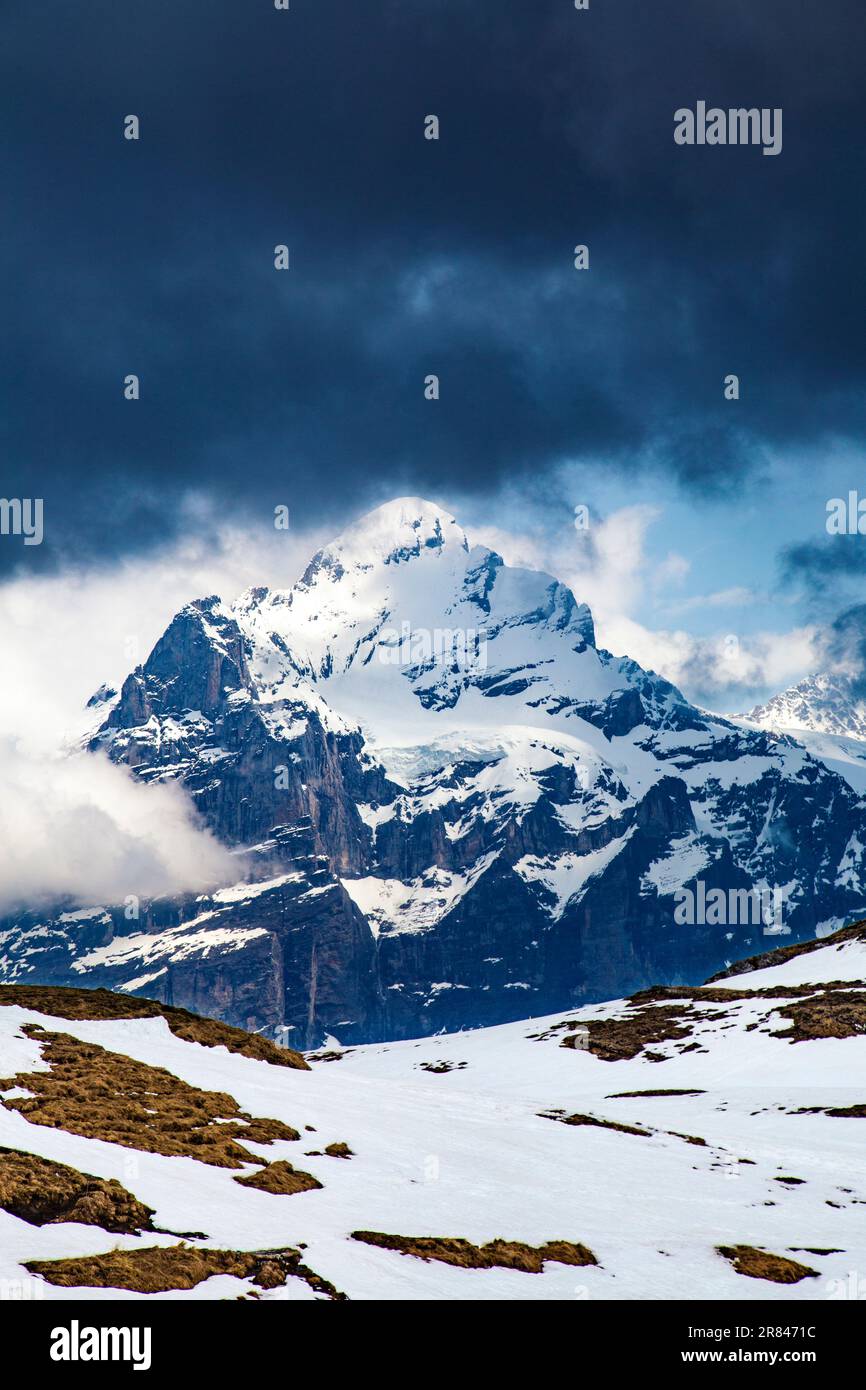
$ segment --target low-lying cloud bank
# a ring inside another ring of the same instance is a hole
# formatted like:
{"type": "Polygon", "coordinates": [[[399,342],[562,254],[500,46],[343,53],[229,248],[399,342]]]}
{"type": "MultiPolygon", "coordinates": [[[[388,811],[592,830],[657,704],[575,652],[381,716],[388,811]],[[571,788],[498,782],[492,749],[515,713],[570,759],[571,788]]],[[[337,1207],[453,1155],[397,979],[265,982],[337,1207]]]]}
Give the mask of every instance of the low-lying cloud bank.
{"type": "Polygon", "coordinates": [[[132,895],[143,898],[203,888],[232,879],[232,856],[197,822],[194,808],[185,792],[175,784],[144,786],[100,755],[81,754],[63,758],[25,754],[10,740],[0,741],[0,902],[0,912],[9,913],[25,906],[42,906],[67,897],[84,906],[121,903],[132,895]]]}
{"type": "Polygon", "coordinates": [[[198,821],[190,796],[177,784],[144,785],[103,757],[75,752],[99,718],[85,703],[103,682],[118,689],[123,679],[148,653],[177,610],[190,600],[216,591],[231,600],[250,583],[292,584],[321,538],[276,531],[273,526],[246,530],[221,522],[204,499],[190,498],[188,511],[211,522],[208,535],[192,531],[182,544],[167,545],[159,554],[127,559],[112,566],[82,566],[38,577],[22,575],[0,584],[0,881],[0,915],[70,897],[82,906],[121,903],[130,895],[145,897],[198,890],[234,878],[233,858],[198,821]]]}

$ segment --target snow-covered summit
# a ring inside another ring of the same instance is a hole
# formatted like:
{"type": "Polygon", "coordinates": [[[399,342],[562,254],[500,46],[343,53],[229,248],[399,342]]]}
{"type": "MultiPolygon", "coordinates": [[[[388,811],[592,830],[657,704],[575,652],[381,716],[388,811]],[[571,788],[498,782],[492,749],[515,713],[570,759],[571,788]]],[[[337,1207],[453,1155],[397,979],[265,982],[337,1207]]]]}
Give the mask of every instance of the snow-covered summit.
{"type": "Polygon", "coordinates": [[[421,498],[408,496],[394,499],[373,509],[347,528],[321,550],[311,563],[306,575],[311,576],[321,568],[332,571],[353,568],[368,569],[376,562],[391,564],[405,562],[427,551],[440,553],[450,549],[469,550],[469,542],[463,529],[451,513],[437,504],[421,498]]]}
{"type": "Polygon", "coordinates": [[[845,670],[813,673],[738,719],[744,725],[795,738],[828,767],[837,772],[858,792],[866,793],[866,701],[863,697],[862,681],[845,670]]]}
{"type": "MultiPolygon", "coordinates": [[[[590,609],[577,602],[569,589],[549,574],[509,567],[497,553],[484,546],[473,546],[451,512],[420,498],[399,498],[372,511],[317,553],[300,580],[289,590],[247,590],[233,610],[255,653],[252,664],[274,692],[280,690],[274,675],[283,654],[293,680],[299,670],[316,682],[329,682],[328,698],[344,715],[369,727],[379,718],[404,724],[425,710],[451,708],[483,680],[489,689],[501,683],[508,694],[520,694],[536,682],[551,688],[551,664],[562,665],[561,687],[576,656],[595,643],[590,609]]],[[[592,680],[588,664],[583,682],[610,694],[610,680],[592,680]]]]}
{"type": "Polygon", "coordinates": [[[848,673],[821,672],[811,675],[752,710],[745,718],[758,727],[776,731],[806,731],[866,739],[866,703],[859,683],[848,673]]]}

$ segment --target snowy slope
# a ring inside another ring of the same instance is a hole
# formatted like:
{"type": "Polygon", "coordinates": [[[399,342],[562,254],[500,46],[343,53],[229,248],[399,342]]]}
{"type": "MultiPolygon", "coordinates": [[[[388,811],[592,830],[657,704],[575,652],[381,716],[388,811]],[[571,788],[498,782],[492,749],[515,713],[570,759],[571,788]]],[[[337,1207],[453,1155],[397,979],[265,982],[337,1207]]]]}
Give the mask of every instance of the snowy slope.
{"type": "MultiPolygon", "coordinates": [[[[106,1021],[61,1019],[0,1000],[0,1050],[7,1079],[0,1094],[0,1145],[45,1156],[99,1177],[116,1178],[155,1211],[154,1224],[168,1232],[199,1231],[193,1246],[244,1251],[302,1246],[306,1265],[352,1299],[802,1299],[841,1297],[851,1272],[866,1268],[866,1165],[860,1119],[828,1115],[825,1110],[864,1105],[865,1015],[857,1033],[791,1042],[783,1009],[814,997],[826,1004],[832,992],[802,989],[812,981],[844,980],[850,1009],[866,976],[862,926],[807,953],[724,981],[707,992],[593,1006],[571,1014],[435,1038],[341,1050],[336,1039],[309,1071],[290,1070],[175,1037],[163,1017],[106,1021]],[[261,1160],[288,1159],[322,1182],[322,1189],[283,1197],[238,1186],[231,1171],[183,1157],[167,1157],[31,1123],[9,1106],[12,1077],[43,1068],[40,1041],[21,1032],[33,1023],[165,1069],[193,1086],[231,1094],[250,1115],[280,1119],[302,1132],[299,1141],[250,1146],[261,1160]],[[577,1267],[547,1261],[542,1273],[454,1267],[352,1240],[358,1229],[410,1237],[461,1237],[480,1245],[500,1237],[537,1246],[561,1239],[589,1246],[599,1264],[577,1267]],[[648,1036],[657,1008],[678,1009],[682,1030],[644,1044],[631,1059],[604,1061],[579,1040],[606,1020],[637,1020],[648,1036]],[[770,1252],[815,1271],[790,1284],[743,1276],[716,1249],[738,1244],[770,1252]],[[575,1113],[640,1131],[561,1123],[575,1113]],[[339,1160],[321,1152],[332,1142],[348,1142],[354,1157],[339,1160]],[[776,988],[775,996],[743,996],[745,990],[776,988]],[[660,1089],[690,1094],[626,1096],[660,1089]]],[[[21,1262],[177,1243],[171,1234],[118,1235],[68,1221],[38,1227],[0,1210],[0,1279],[27,1280],[21,1262]]],[[[302,1279],[261,1291],[239,1277],[219,1275],[189,1291],[149,1297],[219,1298],[253,1294],[267,1301],[317,1297],[302,1279]]],[[[135,1298],[135,1293],[39,1285],[45,1297],[135,1298]]]]}

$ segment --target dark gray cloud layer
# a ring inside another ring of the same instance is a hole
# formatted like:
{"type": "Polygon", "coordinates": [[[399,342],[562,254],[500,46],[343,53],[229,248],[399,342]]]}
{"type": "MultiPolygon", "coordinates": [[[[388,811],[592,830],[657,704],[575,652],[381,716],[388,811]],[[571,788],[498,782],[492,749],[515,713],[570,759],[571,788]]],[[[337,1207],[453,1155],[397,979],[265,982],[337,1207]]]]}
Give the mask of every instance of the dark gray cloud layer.
{"type": "Polygon", "coordinates": [[[46,544],[40,548],[0,546],[0,567],[131,550],[172,535],[184,491],[201,488],[221,507],[255,515],[286,501],[300,521],[338,520],[394,491],[494,490],[505,480],[542,477],[564,459],[603,460],[607,468],[665,471],[697,491],[747,487],[767,447],[862,435],[864,189],[860,153],[865,35],[861,0],[619,0],[576,12],[568,0],[298,0],[283,14],[267,0],[153,0],[146,6],[91,0],[85,5],[6,7],[2,17],[2,153],[8,193],[0,244],[6,269],[2,495],[46,498],[46,544]],[[750,148],[680,148],[673,143],[673,110],[696,102],[784,108],[784,150],[776,159],[750,148]],[[726,372],[742,377],[735,417],[721,395],[726,372]],[[591,272],[572,270],[574,243],[590,245],[591,272]],[[122,400],[125,373],[141,376],[141,401],[122,400]],[[291,246],[292,270],[273,270],[275,243],[291,246]],[[123,116],[141,116],[141,141],[122,139],[123,116]],[[424,115],[441,117],[440,142],[423,140],[424,115]],[[440,375],[441,400],[424,401],[423,378],[440,375]]]}

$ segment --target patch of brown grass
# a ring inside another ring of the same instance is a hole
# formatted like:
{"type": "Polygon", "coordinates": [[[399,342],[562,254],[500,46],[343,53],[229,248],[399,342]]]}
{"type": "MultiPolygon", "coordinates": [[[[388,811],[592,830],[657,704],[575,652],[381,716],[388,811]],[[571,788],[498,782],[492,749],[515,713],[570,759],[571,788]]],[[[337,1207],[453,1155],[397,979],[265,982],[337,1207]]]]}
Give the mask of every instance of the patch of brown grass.
{"type": "Polygon", "coordinates": [[[815,993],[817,989],[831,991],[851,989],[851,981],[831,981],[820,984],[779,985],[757,989],[720,988],[712,986],[654,986],[630,996],[629,1003],[638,1008],[648,1004],[678,1000],[686,1000],[697,1003],[726,1004],[755,1000],[767,1000],[804,997],[815,993]]]}
{"type": "Polygon", "coordinates": [[[781,1017],[790,1020],[792,1027],[772,1035],[794,1043],[825,1038],[849,1038],[866,1033],[866,993],[854,991],[831,991],[823,990],[812,997],[798,1001],[778,1010],[781,1017]]]}
{"type": "Polygon", "coordinates": [[[259,1117],[251,1117],[244,1112],[237,1112],[243,1119],[244,1125],[238,1136],[244,1140],[266,1145],[278,1140],[292,1142],[300,1140],[299,1132],[281,1121],[273,1118],[259,1117]]]}
{"type": "Polygon", "coordinates": [[[866,1105],[859,1104],[848,1107],[827,1107],[820,1105],[801,1107],[788,1112],[795,1115],[810,1114],[808,1115],[823,1114],[833,1117],[846,1118],[866,1118],[866,1105]]]}
{"type": "Polygon", "coordinates": [[[105,1254],[57,1260],[38,1260],[25,1263],[29,1272],[40,1275],[50,1284],[61,1287],[116,1288],[147,1294],[191,1289],[214,1275],[224,1274],[247,1280],[260,1287],[271,1288],[284,1285],[288,1277],[300,1277],[318,1292],[326,1293],[329,1298],[343,1300],[347,1297],[302,1264],[300,1250],[289,1248],[270,1251],[249,1252],[195,1248],[181,1244],[174,1246],[112,1251],[105,1254]]]}
{"type": "Polygon", "coordinates": [[[790,1247],[796,1253],[802,1252],[820,1256],[827,1256],[838,1253],[845,1253],[843,1249],[831,1247],[790,1247]]]}
{"type": "Polygon", "coordinates": [[[342,1141],[338,1141],[328,1145],[324,1151],[326,1155],[343,1159],[349,1159],[353,1157],[354,1153],[351,1149],[348,1144],[342,1141]]]}
{"type": "Polygon", "coordinates": [[[354,1231],[351,1238],[367,1244],[413,1256],[426,1261],[432,1260],[467,1269],[507,1268],[535,1274],[542,1272],[545,1260],[576,1266],[598,1265],[597,1258],[586,1246],[565,1241],[551,1241],[538,1248],[524,1243],[497,1239],[480,1247],[462,1238],[438,1237],[415,1238],[370,1231],[354,1231]]]}
{"type": "Polygon", "coordinates": [[[65,1221],[97,1226],[109,1232],[130,1234],[153,1230],[152,1220],[153,1210],[138,1201],[116,1179],[105,1180],[79,1171],[75,1168],[21,1151],[0,1147],[0,1208],[36,1227],[65,1221]]]}
{"type": "Polygon", "coordinates": [[[576,1127],[581,1126],[597,1127],[622,1133],[644,1137],[651,1137],[651,1132],[643,1128],[585,1114],[576,1113],[571,1115],[562,1116],[558,1115],[545,1115],[544,1118],[556,1119],[563,1124],[576,1127]]]}
{"type": "Polygon", "coordinates": [[[163,1016],[173,1033],[181,1039],[210,1047],[225,1047],[228,1051],[280,1066],[309,1070],[308,1064],[299,1052],[279,1047],[271,1040],[224,1023],[155,1001],[101,989],[92,990],[45,986],[3,985],[0,989],[0,1005],[15,1005],[54,1017],[76,1020],[98,1021],[163,1016]]]}
{"type": "Polygon", "coordinates": [[[641,1008],[623,1018],[595,1019],[576,1022],[581,1031],[567,1036],[560,1042],[562,1047],[589,1051],[602,1060],[611,1061],[631,1059],[650,1046],[659,1042],[688,1037],[695,1019],[690,1004],[680,1006],[664,1005],[641,1008]]]}
{"type": "Polygon", "coordinates": [[[629,997],[629,1004],[639,1008],[647,1005],[677,1001],[688,1001],[724,1004],[736,1002],[746,997],[753,997],[757,995],[757,991],[746,991],[731,989],[712,989],[705,986],[652,986],[629,997]]]}
{"type": "Polygon", "coordinates": [[[732,1247],[724,1246],[717,1247],[718,1253],[730,1261],[737,1273],[752,1278],[761,1279],[782,1284],[790,1284],[799,1282],[808,1277],[818,1277],[818,1272],[804,1265],[790,1259],[746,1245],[737,1245],[732,1247]]]}
{"type": "Polygon", "coordinates": [[[637,1090],[618,1093],[614,1093],[606,1097],[607,1099],[620,1098],[642,1098],[696,1096],[706,1094],[705,1090],[695,1089],[652,1089],[648,1090],[637,1090]]]}
{"type": "Polygon", "coordinates": [[[311,1174],[294,1168],[289,1162],[279,1160],[253,1173],[243,1176],[235,1176],[234,1181],[244,1186],[278,1195],[291,1195],[307,1191],[321,1189],[323,1185],[311,1174]]]}
{"type": "Polygon", "coordinates": [[[0,1091],[21,1087],[31,1094],[21,1097],[0,1099],[6,1108],[19,1111],[29,1122],[147,1152],[190,1157],[218,1167],[238,1168],[256,1158],[237,1142],[245,1138],[266,1144],[274,1138],[299,1139],[298,1132],[276,1120],[252,1120],[229,1094],[198,1090],[170,1073],[61,1033],[51,1033],[32,1023],[22,1030],[40,1042],[48,1071],[21,1074],[0,1082],[0,1091]]]}

